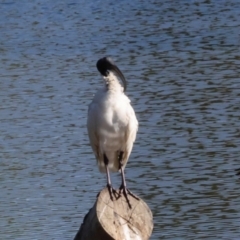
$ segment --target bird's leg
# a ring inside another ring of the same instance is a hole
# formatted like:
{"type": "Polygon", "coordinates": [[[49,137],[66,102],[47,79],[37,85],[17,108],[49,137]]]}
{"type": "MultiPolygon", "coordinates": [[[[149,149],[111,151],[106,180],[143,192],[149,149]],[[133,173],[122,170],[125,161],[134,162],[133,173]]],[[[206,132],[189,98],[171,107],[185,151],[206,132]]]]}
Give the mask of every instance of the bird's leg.
{"type": "Polygon", "coordinates": [[[116,198],[117,191],[114,189],[113,188],[111,182],[110,175],[108,167],[108,161],[109,163],[108,159],[104,153],[104,162],[106,170],[107,176],[107,186],[109,191],[110,197],[110,198],[113,202],[113,194],[115,197],[116,198]]]}
{"type": "Polygon", "coordinates": [[[123,153],[122,150],[119,154],[119,160],[121,175],[122,179],[122,183],[119,189],[120,190],[120,194],[123,193],[124,197],[125,197],[128,204],[131,209],[131,205],[130,202],[128,198],[128,194],[135,198],[135,199],[139,200],[139,198],[133,194],[130,190],[127,189],[126,184],[125,176],[123,168],[123,153]]]}

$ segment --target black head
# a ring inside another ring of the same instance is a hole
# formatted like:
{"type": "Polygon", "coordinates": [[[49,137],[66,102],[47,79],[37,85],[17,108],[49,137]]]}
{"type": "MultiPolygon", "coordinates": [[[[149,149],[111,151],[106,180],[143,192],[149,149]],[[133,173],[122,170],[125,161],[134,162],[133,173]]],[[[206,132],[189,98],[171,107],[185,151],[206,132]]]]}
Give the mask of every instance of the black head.
{"type": "Polygon", "coordinates": [[[105,57],[98,60],[96,65],[98,70],[103,76],[107,77],[110,71],[111,71],[118,75],[121,79],[123,83],[124,91],[126,90],[126,81],[124,76],[120,70],[115,64],[111,58],[109,57],[105,57]]]}
{"type": "Polygon", "coordinates": [[[113,61],[110,57],[106,57],[99,59],[96,65],[98,70],[102,75],[106,77],[107,75],[108,77],[109,71],[114,70],[114,66],[115,68],[116,66],[113,61]]]}

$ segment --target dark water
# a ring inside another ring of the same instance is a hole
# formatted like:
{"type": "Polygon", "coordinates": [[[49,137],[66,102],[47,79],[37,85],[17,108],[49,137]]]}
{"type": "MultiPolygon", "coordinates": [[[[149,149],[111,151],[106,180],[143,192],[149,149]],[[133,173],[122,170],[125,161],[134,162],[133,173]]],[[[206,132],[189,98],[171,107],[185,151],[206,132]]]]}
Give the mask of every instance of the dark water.
{"type": "MultiPolygon", "coordinates": [[[[240,57],[239,52],[240,34],[240,1],[109,1],[90,1],[86,2],[34,0],[30,1],[9,1],[0,3],[0,180],[1,185],[0,212],[0,239],[26,240],[31,239],[73,239],[84,216],[95,200],[97,192],[106,185],[106,177],[99,173],[91,150],[88,143],[86,127],[87,107],[97,89],[103,82],[95,67],[96,60],[106,55],[112,56],[128,80],[128,94],[136,111],[140,125],[136,143],[126,170],[129,188],[148,203],[153,212],[155,225],[152,239],[240,239],[240,202],[239,187],[240,181],[235,175],[234,169],[239,168],[240,138],[240,57]]],[[[119,177],[113,176],[114,187],[120,184],[119,177]]]]}

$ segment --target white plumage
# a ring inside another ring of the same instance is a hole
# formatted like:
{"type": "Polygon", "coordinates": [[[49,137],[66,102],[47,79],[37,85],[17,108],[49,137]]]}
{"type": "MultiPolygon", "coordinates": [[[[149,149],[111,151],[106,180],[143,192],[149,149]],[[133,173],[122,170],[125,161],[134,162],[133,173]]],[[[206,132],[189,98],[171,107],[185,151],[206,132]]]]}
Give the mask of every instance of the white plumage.
{"type": "Polygon", "coordinates": [[[116,198],[116,190],[113,189],[110,178],[109,170],[113,172],[120,170],[122,178],[122,183],[119,189],[119,194],[123,193],[131,209],[131,205],[128,197],[128,193],[137,199],[139,199],[127,189],[124,173],[124,169],[132,150],[133,144],[136,138],[136,134],[138,129],[138,122],[136,118],[135,113],[130,103],[129,98],[125,95],[126,85],[126,80],[119,68],[114,63],[110,58],[105,57],[97,61],[97,68],[102,75],[105,81],[104,87],[97,92],[92,102],[89,106],[87,125],[90,143],[98,163],[99,171],[107,173],[107,186],[109,190],[110,197],[113,201],[113,194],[116,198]],[[118,77],[122,79],[123,87],[119,83],[118,77]]]}
{"type": "Polygon", "coordinates": [[[104,160],[104,153],[108,160],[107,168],[113,172],[120,170],[119,156],[120,152],[123,152],[122,158],[123,170],[127,162],[133,146],[138,128],[138,122],[136,118],[135,113],[131,105],[128,97],[124,94],[124,89],[120,84],[116,75],[115,76],[115,71],[111,71],[111,69],[107,69],[107,76],[103,76],[105,82],[105,86],[97,92],[92,102],[89,106],[87,125],[90,143],[98,163],[99,169],[101,172],[105,172],[106,168],[104,160]]]}

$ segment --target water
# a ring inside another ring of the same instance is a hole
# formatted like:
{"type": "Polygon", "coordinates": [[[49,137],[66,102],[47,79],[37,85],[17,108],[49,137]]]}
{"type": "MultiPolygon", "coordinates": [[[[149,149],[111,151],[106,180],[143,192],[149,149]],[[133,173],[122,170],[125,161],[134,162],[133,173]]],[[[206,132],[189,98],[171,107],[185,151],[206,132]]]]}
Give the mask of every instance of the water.
{"type": "MultiPolygon", "coordinates": [[[[33,0],[34,1],[5,1],[0,2],[0,133],[0,177],[1,187],[0,210],[0,239],[26,240],[31,239],[73,239],[84,216],[95,200],[98,191],[106,185],[106,177],[99,173],[91,150],[89,146],[86,128],[87,107],[97,89],[103,82],[96,69],[95,64],[98,59],[106,55],[112,56],[129,81],[127,93],[131,99],[140,124],[136,143],[126,170],[127,182],[130,189],[146,201],[153,212],[155,225],[151,239],[240,239],[239,180],[235,175],[234,169],[239,168],[240,120],[239,40],[240,24],[239,1],[128,1],[90,1],[86,2],[33,0]]],[[[115,174],[112,179],[116,188],[120,183],[120,178],[115,174]]]]}

